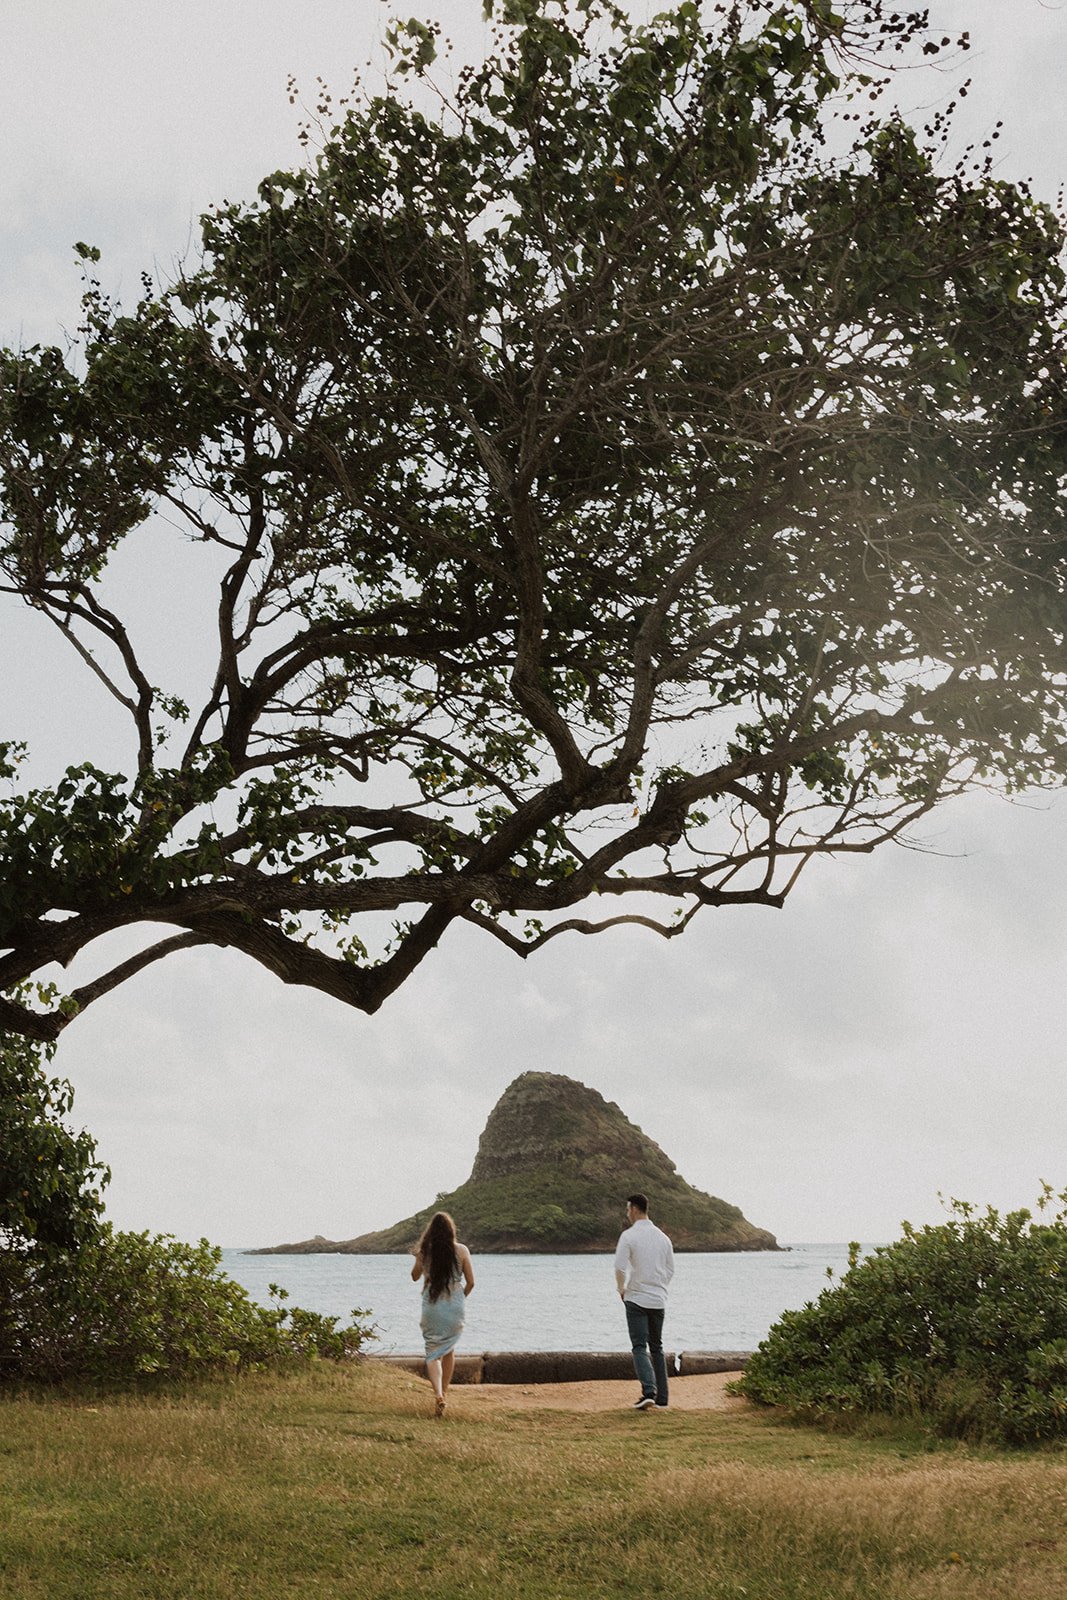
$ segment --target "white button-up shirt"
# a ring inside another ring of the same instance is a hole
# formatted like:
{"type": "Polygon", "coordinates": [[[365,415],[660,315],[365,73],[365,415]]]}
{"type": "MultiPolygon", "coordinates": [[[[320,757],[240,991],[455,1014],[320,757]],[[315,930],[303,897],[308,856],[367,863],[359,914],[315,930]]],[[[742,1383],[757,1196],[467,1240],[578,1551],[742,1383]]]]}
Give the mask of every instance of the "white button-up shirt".
{"type": "Polygon", "coordinates": [[[618,1242],[614,1263],[617,1283],[626,1300],[648,1309],[661,1309],[666,1306],[668,1288],[674,1273],[673,1245],[668,1236],[645,1217],[640,1218],[622,1233],[618,1242]]]}

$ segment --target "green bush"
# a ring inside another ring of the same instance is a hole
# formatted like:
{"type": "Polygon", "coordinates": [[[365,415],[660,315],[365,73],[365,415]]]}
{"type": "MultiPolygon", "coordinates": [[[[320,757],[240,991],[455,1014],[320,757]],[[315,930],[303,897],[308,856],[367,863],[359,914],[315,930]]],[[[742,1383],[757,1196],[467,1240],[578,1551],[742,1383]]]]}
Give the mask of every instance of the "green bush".
{"type": "Polygon", "coordinates": [[[1003,1215],[990,1208],[982,1215],[966,1202],[951,1201],[947,1222],[917,1230],[904,1223],[903,1238],[860,1261],[854,1245],[845,1277],[801,1310],[784,1313],[751,1359],[737,1388],[751,1399],[815,1417],[852,1411],[919,1415],[944,1435],[1020,1444],[1067,1436],[1067,1192],[1057,1197],[1046,1187],[1038,1206],[1044,1214],[1057,1199],[1060,1208],[1036,1219],[1026,1209],[1003,1215]]]}
{"type": "Polygon", "coordinates": [[[286,1293],[275,1289],[276,1305],[264,1309],[219,1270],[222,1252],[204,1240],[194,1247],[166,1236],[118,1232],[100,1222],[103,1203],[99,1192],[110,1174],[96,1159],[94,1140],[65,1126],[74,1095],[69,1084],[46,1074],[54,1050],[0,1032],[0,1379],[32,1381],[87,1380],[122,1383],[151,1375],[186,1376],[210,1370],[281,1364],[320,1358],[343,1359],[356,1354],[373,1334],[364,1311],[354,1309],[350,1325],[338,1327],[339,1319],[283,1305],[286,1293]]]}
{"type": "Polygon", "coordinates": [[[95,1232],[102,1207],[99,1191],[110,1174],[96,1159],[95,1143],[86,1132],[73,1133],[64,1121],[72,1106],[74,1092],[68,1082],[48,1076],[47,1068],[56,1047],[36,1044],[22,1037],[0,1032],[0,1234],[9,1246],[37,1244],[46,1247],[73,1248],[95,1232]]]}
{"type": "Polygon", "coordinates": [[[204,1240],[191,1246],[169,1236],[119,1232],[106,1225],[74,1252],[0,1250],[0,1298],[5,1306],[0,1371],[5,1378],[33,1381],[87,1380],[122,1383],[152,1375],[182,1377],[209,1371],[280,1365],[322,1358],[343,1359],[356,1355],[373,1335],[364,1311],[354,1309],[350,1325],[338,1328],[339,1319],[281,1305],[288,1296],[271,1286],[277,1303],[269,1309],[256,1304],[244,1289],[220,1271],[221,1251],[204,1240]]]}

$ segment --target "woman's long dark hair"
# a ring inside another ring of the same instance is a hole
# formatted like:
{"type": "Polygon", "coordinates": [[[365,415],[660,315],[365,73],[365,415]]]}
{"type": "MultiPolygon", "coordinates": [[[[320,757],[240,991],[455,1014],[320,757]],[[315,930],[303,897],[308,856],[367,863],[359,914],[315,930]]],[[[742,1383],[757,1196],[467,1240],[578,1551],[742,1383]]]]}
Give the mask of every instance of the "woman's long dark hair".
{"type": "Polygon", "coordinates": [[[430,1300],[435,1301],[450,1289],[462,1272],[456,1248],[456,1230],[452,1217],[443,1211],[433,1215],[420,1240],[418,1249],[430,1300]]]}

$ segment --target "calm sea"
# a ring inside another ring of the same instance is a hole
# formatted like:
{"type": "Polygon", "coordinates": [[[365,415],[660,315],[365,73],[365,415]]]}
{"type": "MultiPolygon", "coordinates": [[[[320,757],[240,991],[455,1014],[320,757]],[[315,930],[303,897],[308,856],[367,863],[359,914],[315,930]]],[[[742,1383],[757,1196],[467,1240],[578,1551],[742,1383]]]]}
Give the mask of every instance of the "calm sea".
{"type": "MultiPolygon", "coordinates": [[[[462,1348],[469,1352],[529,1350],[616,1351],[626,1349],[625,1326],[614,1285],[612,1256],[604,1255],[476,1256],[476,1286],[468,1305],[462,1348]]],[[[784,1310],[801,1307],[828,1287],[827,1266],[839,1277],[847,1268],[846,1244],[797,1244],[775,1253],[678,1254],[664,1339],[673,1350],[753,1350],[784,1310]]],[[[419,1287],[410,1281],[410,1258],[398,1256],[309,1255],[303,1256],[256,1256],[225,1249],[223,1268],[259,1302],[270,1304],[269,1285],[274,1283],[289,1291],[291,1304],[344,1318],[356,1306],[371,1311],[378,1330],[377,1352],[409,1353],[419,1351],[419,1287]]]]}

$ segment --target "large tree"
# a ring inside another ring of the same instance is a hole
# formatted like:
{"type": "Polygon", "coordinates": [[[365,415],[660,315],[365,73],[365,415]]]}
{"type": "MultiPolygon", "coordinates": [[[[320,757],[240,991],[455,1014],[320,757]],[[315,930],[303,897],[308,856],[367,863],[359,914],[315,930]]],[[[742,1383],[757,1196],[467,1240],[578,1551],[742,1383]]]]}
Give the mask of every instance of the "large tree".
{"type": "Polygon", "coordinates": [[[337,116],[325,101],[305,166],[266,178],[255,201],[208,212],[201,255],[180,279],[122,312],[89,274],[81,348],[5,352],[0,370],[1,584],[59,632],[130,716],[132,762],[121,775],[76,762],[53,790],[18,788],[18,749],[6,747],[0,829],[0,1026],[41,1039],[146,964],[183,946],[219,944],[372,1012],[460,919],[525,955],[561,934],[635,920],[674,934],[703,906],[780,905],[812,856],[872,850],[973,782],[1018,789],[1064,776],[1064,281],[1056,216],[982,159],[959,168],[943,162],[944,116],[916,132],[879,99],[885,66],[960,43],[930,38],[920,16],[843,0],[683,4],[641,27],[604,0],[496,0],[492,59],[435,89],[435,29],[411,22],[391,31],[391,75],[337,116]],[[153,686],[108,560],[161,510],[181,522],[221,581],[211,603],[217,647],[192,707],[153,686]],[[120,929],[142,938],[49,1008],[24,1004],[13,986],[120,929]]]}

